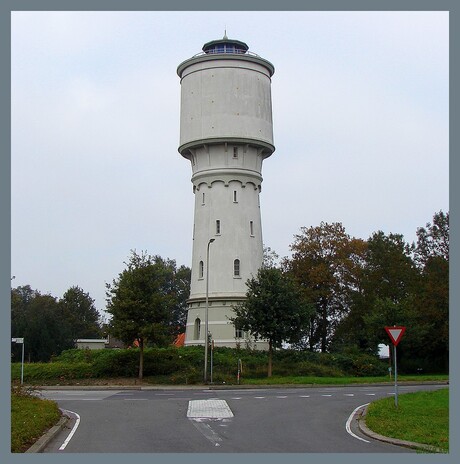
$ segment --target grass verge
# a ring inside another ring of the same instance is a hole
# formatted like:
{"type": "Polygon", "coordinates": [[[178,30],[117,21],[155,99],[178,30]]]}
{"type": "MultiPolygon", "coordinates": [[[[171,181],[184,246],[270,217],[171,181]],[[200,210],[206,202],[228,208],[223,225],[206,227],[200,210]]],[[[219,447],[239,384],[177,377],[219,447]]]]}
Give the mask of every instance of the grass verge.
{"type": "Polygon", "coordinates": [[[395,407],[395,402],[393,397],[375,401],[369,407],[366,416],[366,425],[373,431],[384,436],[425,444],[441,449],[447,453],[449,449],[449,389],[441,389],[437,391],[409,393],[398,396],[398,408],[395,407]]]}
{"type": "Polygon", "coordinates": [[[40,399],[32,396],[26,391],[19,388],[13,388],[11,394],[11,452],[16,453],[21,453],[25,451],[50,428],[56,424],[61,416],[57,404],[52,401],[40,399]]]}
{"type": "MultiPolygon", "coordinates": [[[[379,383],[394,383],[394,380],[387,376],[361,377],[329,377],[307,376],[274,376],[262,378],[243,378],[240,383],[244,385],[303,385],[343,385],[356,384],[379,383]]],[[[399,382],[408,382],[412,381],[421,382],[427,382],[448,381],[448,375],[405,375],[397,377],[399,382]]]]}

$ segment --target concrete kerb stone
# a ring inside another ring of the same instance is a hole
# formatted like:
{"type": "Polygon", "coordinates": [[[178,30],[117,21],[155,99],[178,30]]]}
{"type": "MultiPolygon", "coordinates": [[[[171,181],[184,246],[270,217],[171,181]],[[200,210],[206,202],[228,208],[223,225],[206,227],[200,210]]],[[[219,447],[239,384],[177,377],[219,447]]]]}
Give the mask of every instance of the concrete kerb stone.
{"type": "Polygon", "coordinates": [[[365,422],[365,417],[367,413],[369,404],[361,409],[358,413],[359,415],[357,419],[359,429],[360,429],[363,434],[373,439],[391,444],[413,449],[421,450],[432,453],[440,453],[445,454],[444,450],[428,445],[384,436],[377,433],[368,428],[365,422]]]}
{"type": "Polygon", "coordinates": [[[50,442],[66,425],[70,419],[70,417],[66,415],[62,409],[60,409],[61,413],[61,417],[57,424],[49,429],[46,433],[39,438],[29,449],[24,452],[26,453],[41,453],[44,449],[50,442]]]}

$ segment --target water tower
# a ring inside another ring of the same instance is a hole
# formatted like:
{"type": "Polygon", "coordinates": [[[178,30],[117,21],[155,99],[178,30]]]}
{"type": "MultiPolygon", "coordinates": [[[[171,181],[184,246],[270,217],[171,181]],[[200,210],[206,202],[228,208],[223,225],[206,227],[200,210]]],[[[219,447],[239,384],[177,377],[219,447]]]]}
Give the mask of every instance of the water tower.
{"type": "MultiPolygon", "coordinates": [[[[185,345],[203,345],[205,340],[206,324],[216,346],[255,346],[249,335],[236,330],[228,318],[232,313],[232,306],[244,299],[247,289],[246,280],[257,274],[263,259],[263,249],[259,195],[261,191],[263,160],[274,152],[271,95],[271,79],[275,67],[268,61],[249,51],[245,42],[225,38],[206,43],[200,53],[181,63],[176,70],[181,80],[180,154],[191,162],[192,181],[195,198],[191,285],[187,319],[185,345]]],[[[267,348],[266,342],[258,341],[257,348],[267,348]]]]}

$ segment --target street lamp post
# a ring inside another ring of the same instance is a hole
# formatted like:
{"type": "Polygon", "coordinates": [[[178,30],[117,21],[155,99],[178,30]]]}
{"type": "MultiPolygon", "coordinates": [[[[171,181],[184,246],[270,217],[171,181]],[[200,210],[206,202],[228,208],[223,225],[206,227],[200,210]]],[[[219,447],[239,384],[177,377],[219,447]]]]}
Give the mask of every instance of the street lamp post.
{"type": "Polygon", "coordinates": [[[204,338],[205,342],[205,348],[204,371],[204,383],[207,384],[207,378],[208,356],[208,318],[209,306],[208,302],[209,284],[209,252],[210,244],[216,239],[212,238],[208,242],[207,246],[206,263],[206,292],[205,315],[205,334],[204,338]]]}

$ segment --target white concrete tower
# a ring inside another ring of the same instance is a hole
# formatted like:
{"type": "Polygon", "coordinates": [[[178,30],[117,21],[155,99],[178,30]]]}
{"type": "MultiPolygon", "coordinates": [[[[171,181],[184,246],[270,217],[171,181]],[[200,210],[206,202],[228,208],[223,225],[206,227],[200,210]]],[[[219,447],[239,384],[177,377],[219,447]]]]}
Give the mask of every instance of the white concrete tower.
{"type": "MultiPolygon", "coordinates": [[[[262,162],[274,152],[271,95],[271,78],[275,67],[268,61],[249,51],[246,43],[225,38],[206,43],[200,53],[178,65],[177,72],[181,80],[180,154],[191,162],[193,190],[195,195],[191,287],[188,310],[185,345],[204,344],[205,332],[206,296],[208,296],[208,329],[216,346],[244,346],[249,335],[237,333],[228,318],[232,313],[232,306],[246,297],[246,280],[256,274],[262,263],[263,251],[259,197],[262,180],[262,162]],[[209,264],[207,257],[209,245],[209,264]]],[[[266,343],[258,341],[257,348],[266,348],[266,343]]]]}

